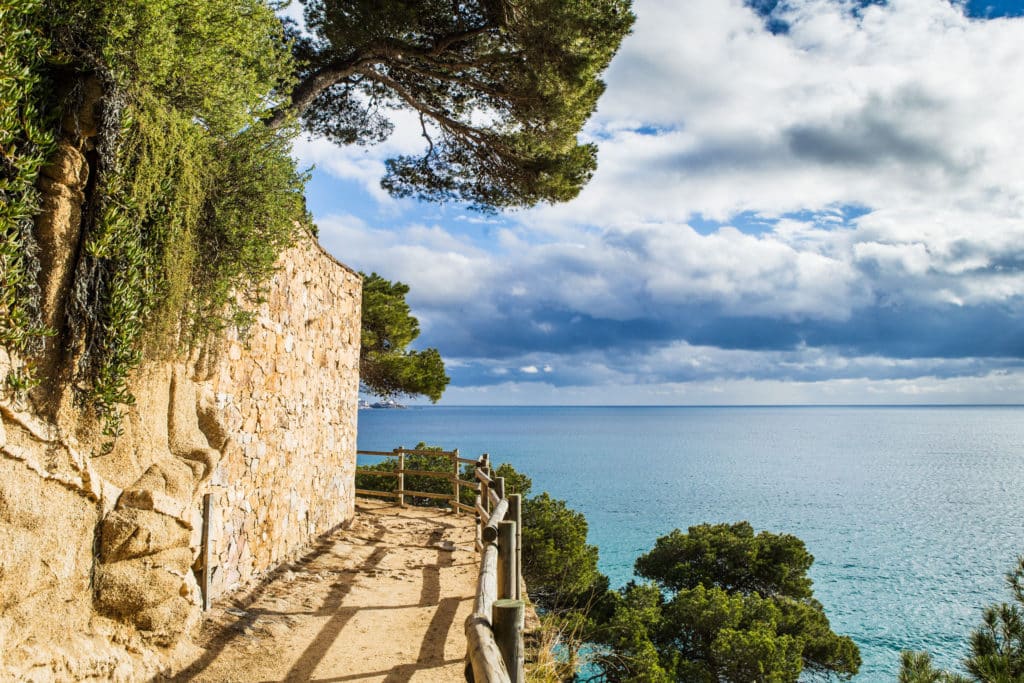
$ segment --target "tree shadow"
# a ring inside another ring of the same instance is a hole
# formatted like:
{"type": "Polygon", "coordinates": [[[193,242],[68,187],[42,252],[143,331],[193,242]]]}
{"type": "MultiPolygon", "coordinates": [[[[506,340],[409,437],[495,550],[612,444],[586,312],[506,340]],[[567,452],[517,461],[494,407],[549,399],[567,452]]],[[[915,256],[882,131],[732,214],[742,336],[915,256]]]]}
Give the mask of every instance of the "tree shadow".
{"type": "MultiPolygon", "coordinates": [[[[290,612],[251,607],[267,594],[270,583],[282,573],[281,569],[265,580],[239,605],[248,611],[233,623],[224,626],[209,644],[203,655],[171,680],[189,681],[210,667],[231,643],[263,616],[300,615],[329,618],[281,680],[323,683],[357,680],[362,678],[385,676],[384,683],[406,683],[418,671],[440,668],[462,661],[461,657],[454,660],[445,660],[445,645],[461,603],[474,597],[441,597],[441,570],[463,565],[454,563],[454,548],[441,545],[446,531],[457,527],[433,515],[415,518],[443,527],[432,530],[422,544],[403,544],[383,543],[384,529],[380,528],[371,536],[361,538],[367,545],[376,547],[357,567],[338,572],[347,575],[346,579],[333,584],[319,607],[314,610],[290,612]],[[400,665],[379,672],[313,678],[314,673],[350,621],[361,611],[412,609],[423,607],[435,607],[432,617],[424,633],[415,662],[400,665]],[[355,575],[372,571],[378,567],[389,551],[404,547],[437,550],[434,561],[425,561],[420,567],[422,575],[419,599],[416,605],[347,607],[343,604],[355,586],[355,575]]],[[[322,537],[313,550],[294,564],[290,568],[305,568],[330,552],[335,542],[331,533],[322,537]]],[[[360,517],[380,519],[385,525],[390,512],[386,508],[360,509],[360,517]]],[[[359,537],[348,536],[346,540],[357,540],[359,537]]]]}
{"type": "MultiPolygon", "coordinates": [[[[305,568],[331,551],[335,543],[334,534],[345,525],[341,525],[321,537],[311,551],[295,562],[280,567],[272,572],[245,596],[236,599],[235,604],[246,613],[231,623],[221,626],[219,632],[206,646],[202,656],[169,680],[183,683],[196,677],[211,665],[231,643],[252,627],[260,616],[277,613],[267,610],[249,609],[265,596],[272,585],[287,570],[305,568]]],[[[335,612],[352,589],[354,581],[335,583],[319,609],[313,615],[335,612]]],[[[378,546],[354,571],[367,571],[376,567],[387,553],[387,546],[378,546]]],[[[377,545],[386,533],[382,529],[366,541],[371,545],[377,545]]],[[[151,683],[168,680],[161,675],[151,679],[151,683]]]]}

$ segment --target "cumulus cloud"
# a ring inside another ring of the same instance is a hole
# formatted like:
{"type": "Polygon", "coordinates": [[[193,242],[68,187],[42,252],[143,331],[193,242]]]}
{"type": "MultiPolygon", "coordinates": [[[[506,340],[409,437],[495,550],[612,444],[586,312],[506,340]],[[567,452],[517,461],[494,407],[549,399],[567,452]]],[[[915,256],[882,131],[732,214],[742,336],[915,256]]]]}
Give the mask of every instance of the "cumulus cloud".
{"type": "Polygon", "coordinates": [[[600,145],[599,170],[577,201],[496,218],[435,212],[385,197],[378,187],[385,157],[419,150],[418,127],[399,123],[395,136],[380,148],[337,148],[317,139],[302,142],[296,152],[323,173],[356,185],[375,202],[373,211],[355,216],[343,209],[317,216],[323,243],[346,262],[411,284],[411,302],[424,327],[423,340],[457,362],[450,401],[503,386],[520,398],[565,390],[566,402],[589,386],[617,386],[631,396],[681,396],[679,387],[701,385],[701,392],[749,390],[749,383],[797,383],[806,389],[784,395],[854,396],[910,395],[914,381],[930,396],[974,395],[987,380],[994,387],[1019,386],[1019,364],[1024,352],[1024,182],[1024,90],[1008,85],[1024,81],[1024,19],[980,20],[965,15],[963,5],[942,0],[899,0],[867,5],[836,0],[787,0],[766,15],[737,0],[637,0],[638,23],[607,75],[608,88],[586,133],[600,145]],[[881,394],[866,392],[872,381],[885,387],[881,394]]]}

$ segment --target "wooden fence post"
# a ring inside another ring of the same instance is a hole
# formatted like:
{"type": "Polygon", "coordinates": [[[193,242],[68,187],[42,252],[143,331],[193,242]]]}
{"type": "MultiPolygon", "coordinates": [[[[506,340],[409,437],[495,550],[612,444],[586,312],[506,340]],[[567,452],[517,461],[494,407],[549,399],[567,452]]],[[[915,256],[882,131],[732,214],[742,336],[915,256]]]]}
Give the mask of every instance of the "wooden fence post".
{"type": "Polygon", "coordinates": [[[481,496],[477,495],[475,498],[475,504],[474,504],[476,520],[475,533],[476,535],[475,546],[478,552],[482,553],[484,548],[482,537],[483,521],[479,511],[482,506],[481,500],[481,496]]]}
{"type": "Polygon", "coordinates": [[[497,493],[499,500],[505,498],[505,481],[504,477],[498,477],[494,479],[495,483],[495,492],[497,493]]]}
{"type": "Polygon", "coordinates": [[[522,533],[521,494],[517,494],[508,495],[509,505],[508,512],[505,518],[516,523],[515,564],[515,571],[516,577],[514,598],[518,600],[522,599],[521,591],[522,589],[522,533]]]}
{"type": "Polygon", "coordinates": [[[511,683],[521,683],[525,682],[524,667],[525,662],[522,623],[524,623],[525,606],[523,600],[499,599],[492,606],[491,622],[495,640],[504,661],[511,683]]]}
{"type": "Polygon", "coordinates": [[[453,500],[452,509],[455,515],[459,515],[460,492],[459,473],[459,453],[458,449],[453,450],[451,455],[453,474],[453,500]]]}
{"type": "Polygon", "coordinates": [[[516,539],[516,524],[512,521],[503,521],[498,524],[498,549],[499,553],[498,562],[498,599],[513,599],[516,592],[515,588],[517,580],[515,565],[516,551],[515,547],[516,539]]]}
{"type": "Polygon", "coordinates": [[[397,491],[398,495],[397,499],[399,507],[405,507],[404,495],[405,485],[404,479],[405,459],[404,446],[400,446],[395,450],[397,454],[398,462],[397,491]]]}
{"type": "MultiPolygon", "coordinates": [[[[489,454],[485,453],[482,456],[484,473],[490,477],[491,473],[489,454]]],[[[489,512],[491,512],[492,508],[488,491],[483,491],[483,501],[485,509],[489,512]]],[[[486,487],[489,491],[489,486],[486,487]]]]}
{"type": "Polygon", "coordinates": [[[202,607],[203,611],[209,611],[211,604],[211,598],[210,594],[212,574],[210,529],[212,522],[212,494],[205,493],[202,500],[202,521],[201,544],[202,563],[201,584],[202,607]]]}

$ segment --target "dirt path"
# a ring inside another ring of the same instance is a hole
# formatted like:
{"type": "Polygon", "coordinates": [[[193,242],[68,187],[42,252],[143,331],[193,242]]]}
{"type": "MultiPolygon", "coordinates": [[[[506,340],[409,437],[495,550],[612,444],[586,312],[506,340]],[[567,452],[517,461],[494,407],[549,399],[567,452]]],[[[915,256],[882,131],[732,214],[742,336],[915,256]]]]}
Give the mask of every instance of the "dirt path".
{"type": "Polygon", "coordinates": [[[247,599],[213,607],[198,639],[205,652],[173,680],[214,682],[305,681],[320,683],[349,681],[437,683],[463,680],[464,641],[463,624],[471,609],[478,567],[473,547],[473,527],[470,515],[455,516],[436,509],[398,507],[360,499],[354,525],[322,539],[312,552],[275,580],[256,589],[247,599]]]}

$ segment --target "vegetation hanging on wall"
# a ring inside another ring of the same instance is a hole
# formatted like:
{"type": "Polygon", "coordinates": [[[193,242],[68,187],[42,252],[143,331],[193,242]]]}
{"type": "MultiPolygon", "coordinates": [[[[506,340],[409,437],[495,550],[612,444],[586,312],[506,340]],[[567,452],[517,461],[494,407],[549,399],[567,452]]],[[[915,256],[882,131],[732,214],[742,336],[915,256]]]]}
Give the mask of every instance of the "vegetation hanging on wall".
{"type": "MultiPolygon", "coordinates": [[[[19,0],[0,7],[6,44],[0,63],[7,89],[0,93],[3,210],[0,214],[0,295],[4,301],[0,332],[4,347],[27,359],[39,352],[44,331],[40,324],[33,220],[40,207],[35,184],[65,110],[75,110],[75,94],[86,79],[98,79],[102,90],[89,190],[83,213],[81,245],[68,312],[68,339],[76,343],[75,385],[83,402],[97,409],[111,435],[119,431],[119,406],[132,403],[127,377],[143,358],[167,355],[228,325],[243,322],[279,256],[310,223],[303,202],[305,174],[298,172],[289,151],[298,126],[289,121],[272,130],[263,124],[278,88],[288,88],[293,70],[290,49],[273,6],[261,0],[89,0],[19,0]]],[[[14,372],[7,381],[25,383],[14,372]]]]}
{"type": "MultiPolygon", "coordinates": [[[[40,197],[36,184],[41,169],[53,148],[53,136],[48,118],[43,115],[46,81],[43,68],[50,49],[40,27],[42,0],[0,0],[0,32],[4,45],[0,53],[0,198],[0,345],[16,353],[23,363],[41,350],[43,338],[49,332],[42,323],[40,315],[40,294],[37,280],[39,271],[38,248],[33,231],[34,219],[40,207],[40,197]]],[[[31,366],[19,365],[4,379],[11,388],[25,389],[31,380],[31,366]]]]}

